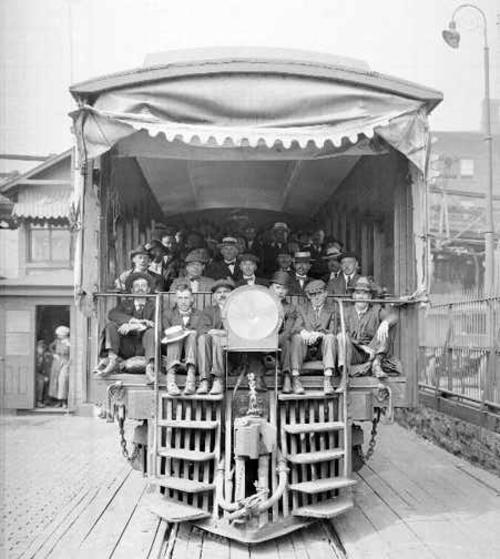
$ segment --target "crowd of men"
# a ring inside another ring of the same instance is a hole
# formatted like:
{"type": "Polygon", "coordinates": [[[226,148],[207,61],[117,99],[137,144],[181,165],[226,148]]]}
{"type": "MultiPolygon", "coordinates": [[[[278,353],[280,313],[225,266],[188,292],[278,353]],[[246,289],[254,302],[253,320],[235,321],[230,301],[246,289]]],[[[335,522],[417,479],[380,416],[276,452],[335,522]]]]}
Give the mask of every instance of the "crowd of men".
{"type": "Polygon", "coordinates": [[[322,361],[325,395],[344,390],[346,381],[344,372],[346,363],[366,365],[366,373],[382,378],[387,375],[382,366],[390,352],[396,315],[385,307],[371,302],[372,298],[381,296],[381,292],[373,280],[358,274],[359,263],[356,254],[343,250],[342,242],[326,237],[321,229],[309,234],[291,233],[286,223],[278,222],[273,225],[265,238],[256,236],[256,228],[247,222],[239,233],[225,236],[216,244],[197,232],[189,232],[183,239],[172,230],[165,230],[160,237],[131,252],[131,267],[120,275],[116,282],[117,290],[134,296],[121,298],[119,304],[109,312],[101,347],[101,359],[95,371],[99,377],[117,372],[120,360],[139,355],[145,358],[145,372],[148,382],[154,382],[156,374],[154,362],[154,301],[146,296],[151,293],[171,291],[172,307],[164,309],[162,319],[162,361],[166,376],[166,389],[171,396],[199,394],[221,394],[224,390],[224,346],[226,335],[222,318],[222,309],[231,290],[244,285],[258,285],[270,289],[283,306],[284,316],[279,333],[280,360],[279,367],[283,374],[282,390],[286,393],[304,394],[304,389],[300,379],[304,362],[312,359],[322,361]],[[347,340],[343,339],[337,302],[327,300],[329,295],[351,295],[355,303],[347,307],[344,320],[347,340]],[[200,311],[194,307],[194,293],[212,292],[213,304],[200,311]],[[305,295],[305,303],[296,307],[287,301],[287,295],[305,295]],[[182,392],[176,381],[179,367],[186,371],[186,380],[182,392]],[[336,390],[331,378],[340,375],[340,381],[336,390]]]}

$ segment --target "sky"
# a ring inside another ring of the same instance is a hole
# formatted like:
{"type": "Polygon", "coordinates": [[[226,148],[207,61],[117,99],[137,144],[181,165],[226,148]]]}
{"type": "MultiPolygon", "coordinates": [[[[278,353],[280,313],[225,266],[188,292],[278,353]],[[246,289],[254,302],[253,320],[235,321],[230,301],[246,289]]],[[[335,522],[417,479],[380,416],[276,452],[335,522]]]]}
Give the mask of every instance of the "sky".
{"type": "MultiPolygon", "coordinates": [[[[93,0],[0,0],[0,153],[45,154],[62,152],[73,144],[67,113],[75,107],[68,90],[70,84],[98,76],[141,66],[146,54],[173,49],[210,46],[265,46],[309,50],[362,59],[374,70],[416,82],[442,91],[445,99],[430,118],[433,130],[475,130],[479,128],[484,85],[483,62],[483,41],[480,21],[473,10],[461,10],[456,24],[463,37],[459,49],[451,49],[442,41],[441,32],[447,25],[453,11],[461,3],[450,0],[266,0],[93,0]]],[[[500,98],[500,15],[500,0],[479,0],[475,3],[486,12],[491,50],[492,94],[500,98]]],[[[4,170],[7,163],[0,160],[0,170],[4,170]]]]}

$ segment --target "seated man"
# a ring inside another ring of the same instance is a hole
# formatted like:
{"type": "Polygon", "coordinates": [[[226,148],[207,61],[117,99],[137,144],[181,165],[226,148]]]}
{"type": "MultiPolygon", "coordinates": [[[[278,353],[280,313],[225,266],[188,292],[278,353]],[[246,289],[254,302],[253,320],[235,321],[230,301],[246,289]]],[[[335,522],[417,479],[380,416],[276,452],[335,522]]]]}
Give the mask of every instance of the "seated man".
{"type": "Polygon", "coordinates": [[[203,275],[208,257],[206,249],[200,249],[191,250],[185,259],[185,275],[181,276],[173,280],[170,290],[175,292],[178,284],[184,284],[187,282],[190,286],[192,293],[205,292],[209,292],[214,282],[212,278],[207,277],[203,275]]]}
{"type": "MultiPolygon", "coordinates": [[[[284,375],[284,381],[290,385],[290,347],[292,330],[295,324],[297,317],[297,310],[295,306],[288,302],[286,298],[288,291],[290,277],[287,273],[278,271],[273,276],[270,281],[270,289],[280,301],[284,312],[283,322],[279,331],[279,347],[281,351],[280,360],[280,368],[284,375]]],[[[291,393],[291,385],[286,389],[291,393]]]]}
{"type": "Polygon", "coordinates": [[[163,309],[162,328],[166,330],[162,343],[166,343],[166,348],[164,360],[167,373],[166,384],[168,393],[173,396],[178,396],[181,392],[176,383],[176,371],[183,357],[187,368],[187,377],[183,395],[191,395],[195,393],[196,383],[195,377],[197,333],[201,312],[193,306],[194,300],[191,285],[187,282],[177,282],[175,289],[175,303],[173,308],[163,309]],[[173,327],[181,327],[178,332],[173,327]]]}
{"type": "Polygon", "coordinates": [[[223,346],[226,340],[226,332],[224,328],[222,317],[222,309],[229,294],[235,287],[234,282],[230,279],[219,279],[213,284],[212,289],[215,304],[205,308],[201,314],[198,327],[198,368],[200,377],[200,381],[197,394],[208,394],[208,375],[213,375],[213,382],[209,394],[221,394],[224,389],[224,365],[223,346]]]}
{"type": "Polygon", "coordinates": [[[311,256],[309,251],[300,251],[295,253],[294,258],[294,262],[295,274],[291,276],[290,289],[290,295],[305,295],[305,288],[312,278],[308,275],[311,268],[311,256]]]}
{"type": "Polygon", "coordinates": [[[357,280],[360,277],[358,272],[359,262],[356,254],[352,252],[344,252],[339,256],[340,268],[341,268],[336,278],[332,279],[329,283],[329,292],[336,295],[350,295],[357,280]]]}
{"type": "Polygon", "coordinates": [[[154,380],[154,357],[155,353],[154,338],[154,327],[155,305],[154,299],[143,297],[151,292],[153,281],[150,275],[144,272],[133,272],[125,279],[125,288],[127,293],[131,293],[136,296],[123,298],[118,305],[109,311],[108,316],[109,321],[104,328],[104,339],[101,345],[100,362],[94,372],[98,376],[103,377],[118,371],[119,367],[119,358],[126,359],[136,356],[146,356],[146,376],[149,381],[154,380]]]}
{"type": "Polygon", "coordinates": [[[334,294],[335,287],[337,283],[337,278],[341,272],[341,268],[339,260],[341,256],[340,248],[333,246],[327,249],[325,254],[323,257],[327,264],[328,272],[322,279],[327,285],[327,292],[330,294],[334,294]]]}
{"type": "Polygon", "coordinates": [[[377,286],[367,277],[361,276],[355,281],[353,294],[354,304],[346,308],[345,315],[345,325],[347,337],[346,350],[347,355],[344,354],[344,346],[341,332],[338,336],[339,340],[339,354],[338,363],[339,367],[345,367],[346,362],[353,364],[368,364],[372,374],[378,378],[388,377],[382,368],[381,362],[388,354],[391,347],[395,331],[392,327],[396,324],[398,319],[396,314],[376,304],[369,303],[373,296],[377,291],[377,286]]]}
{"type": "Polygon", "coordinates": [[[150,270],[149,267],[151,263],[151,256],[149,251],[144,245],[140,245],[131,251],[130,256],[132,267],[121,274],[115,281],[115,287],[121,291],[126,293],[126,281],[129,275],[133,273],[145,273],[152,279],[151,290],[153,292],[163,291],[164,281],[162,276],[150,270]]]}
{"type": "Polygon", "coordinates": [[[283,272],[291,275],[294,274],[293,267],[292,268],[293,261],[293,257],[289,252],[285,250],[281,250],[278,254],[276,258],[276,271],[283,272]]]}
{"type": "Polygon", "coordinates": [[[259,260],[254,254],[248,253],[243,253],[238,257],[239,263],[239,267],[242,273],[242,277],[240,279],[236,284],[238,286],[251,285],[258,285],[267,286],[268,284],[266,280],[260,278],[255,275],[258,265],[259,260]]]}
{"type": "Polygon", "coordinates": [[[296,394],[303,394],[304,390],[299,378],[301,369],[304,362],[315,351],[317,356],[322,359],[324,372],[324,393],[328,395],[334,392],[331,379],[335,365],[336,355],[336,338],[339,322],[336,304],[328,304],[326,286],[322,280],[312,280],[305,286],[305,292],[308,300],[305,305],[299,307],[297,319],[294,326],[291,341],[291,361],[292,377],[291,382],[284,383],[283,392],[292,390],[296,394]]]}
{"type": "Polygon", "coordinates": [[[207,269],[207,276],[215,280],[220,279],[225,279],[230,278],[235,282],[240,280],[242,275],[237,263],[237,257],[240,251],[238,241],[235,237],[224,237],[218,247],[223,260],[213,261],[207,269]]]}

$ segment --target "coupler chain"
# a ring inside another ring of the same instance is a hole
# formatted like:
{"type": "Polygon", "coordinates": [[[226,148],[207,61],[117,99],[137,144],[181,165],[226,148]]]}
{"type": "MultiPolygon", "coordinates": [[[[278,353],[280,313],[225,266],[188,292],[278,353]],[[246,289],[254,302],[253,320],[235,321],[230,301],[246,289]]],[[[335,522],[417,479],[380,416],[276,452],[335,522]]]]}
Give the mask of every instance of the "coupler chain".
{"type": "Polygon", "coordinates": [[[376,412],[375,416],[372,421],[372,427],[370,435],[370,440],[368,444],[368,449],[365,454],[360,447],[360,456],[363,463],[366,464],[370,459],[374,453],[376,445],[376,439],[378,432],[377,430],[381,415],[381,408],[376,408],[376,412]]]}
{"type": "Polygon", "coordinates": [[[132,452],[129,452],[127,441],[125,437],[125,415],[126,413],[124,405],[119,405],[117,412],[117,419],[119,430],[120,440],[120,444],[122,451],[122,455],[129,463],[133,465],[139,456],[141,450],[140,445],[134,442],[132,452]]]}

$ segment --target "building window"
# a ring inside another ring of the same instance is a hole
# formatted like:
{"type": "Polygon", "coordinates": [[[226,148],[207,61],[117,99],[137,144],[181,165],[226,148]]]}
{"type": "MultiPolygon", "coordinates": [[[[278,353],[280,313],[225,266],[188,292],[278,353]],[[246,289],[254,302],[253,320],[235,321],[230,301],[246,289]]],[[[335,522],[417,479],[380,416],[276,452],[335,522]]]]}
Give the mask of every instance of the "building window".
{"type": "Polygon", "coordinates": [[[70,265],[72,253],[72,238],[70,230],[67,226],[46,225],[30,225],[28,231],[29,244],[28,261],[34,264],[59,264],[70,265]]]}
{"type": "Polygon", "coordinates": [[[472,159],[460,159],[460,176],[463,177],[473,177],[474,175],[474,160],[472,159]]]}

